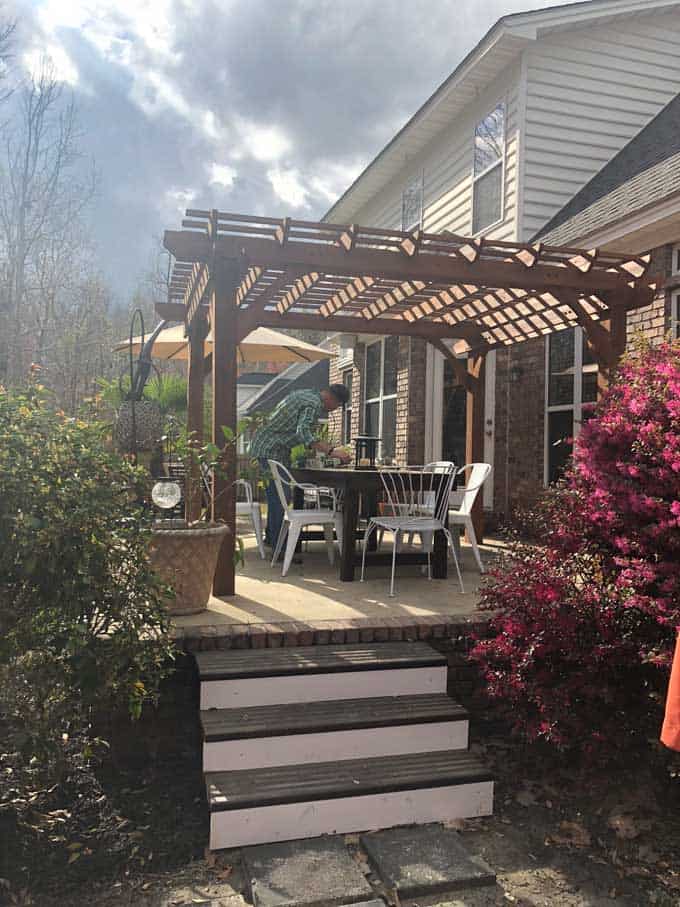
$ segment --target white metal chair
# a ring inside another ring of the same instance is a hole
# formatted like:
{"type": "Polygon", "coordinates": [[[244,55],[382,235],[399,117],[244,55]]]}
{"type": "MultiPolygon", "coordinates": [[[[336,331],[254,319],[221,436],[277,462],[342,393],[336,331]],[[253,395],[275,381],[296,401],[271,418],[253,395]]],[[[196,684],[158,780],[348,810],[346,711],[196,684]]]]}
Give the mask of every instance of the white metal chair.
{"type": "MultiPolygon", "coordinates": [[[[409,470],[417,470],[427,474],[446,474],[453,468],[455,478],[455,464],[451,461],[434,461],[422,466],[410,466],[409,470]]],[[[416,503],[421,515],[433,516],[437,496],[434,490],[425,488],[420,493],[420,501],[416,503]]],[[[412,547],[414,532],[405,532],[403,538],[404,547],[412,547]]],[[[431,543],[431,533],[427,533],[420,538],[426,546],[431,543]]],[[[378,545],[382,545],[384,530],[380,529],[378,533],[378,545]]],[[[450,491],[450,499],[455,492],[450,491]]]]}
{"type": "Polygon", "coordinates": [[[393,533],[392,565],[389,596],[394,596],[394,584],[397,552],[403,535],[417,533],[421,536],[427,556],[427,577],[431,580],[431,557],[435,531],[443,531],[452,551],[461,593],[464,589],[457,556],[451,535],[445,524],[449,502],[449,496],[456,473],[455,466],[451,464],[437,472],[423,468],[400,471],[381,472],[381,477],[387,500],[383,509],[384,513],[371,518],[363,538],[361,581],[364,581],[367,544],[372,531],[383,529],[393,533]]]}
{"type": "Polygon", "coordinates": [[[462,500],[458,508],[454,508],[449,511],[449,525],[464,527],[472,548],[480,573],[485,573],[476,537],[471,514],[478,494],[491,472],[492,466],[486,463],[472,463],[464,465],[458,472],[459,476],[469,471],[469,475],[464,489],[461,489],[462,495],[462,500]]]}
{"type": "Polygon", "coordinates": [[[262,519],[259,501],[254,500],[253,490],[250,482],[244,479],[237,479],[234,483],[236,490],[237,497],[236,504],[236,512],[237,516],[247,516],[251,518],[259,552],[262,559],[266,559],[263,536],[262,519]],[[239,491],[243,490],[245,500],[239,500],[239,491]]]}
{"type": "Polygon", "coordinates": [[[296,487],[302,490],[304,500],[305,492],[315,491],[317,487],[311,484],[297,482],[287,468],[278,461],[270,460],[268,462],[284,512],[283,521],[275,547],[271,564],[274,566],[281,552],[285,539],[286,545],[282,572],[282,576],[286,575],[290,567],[301,531],[305,526],[314,525],[323,527],[330,565],[334,563],[335,546],[333,535],[334,529],[340,546],[342,548],[342,518],[337,510],[320,507],[299,509],[287,500],[286,487],[292,493],[296,487]]]}

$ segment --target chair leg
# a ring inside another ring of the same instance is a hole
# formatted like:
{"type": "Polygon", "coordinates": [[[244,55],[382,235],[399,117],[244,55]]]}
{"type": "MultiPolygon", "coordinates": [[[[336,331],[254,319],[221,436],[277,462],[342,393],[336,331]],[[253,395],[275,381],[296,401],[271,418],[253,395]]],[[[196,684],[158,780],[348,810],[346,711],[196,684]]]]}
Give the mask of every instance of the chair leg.
{"type": "Polygon", "coordinates": [[[333,566],[334,562],[335,546],[333,535],[333,525],[327,522],[323,524],[323,530],[326,543],[328,556],[330,565],[333,566]]]}
{"type": "Polygon", "coordinates": [[[427,550],[427,572],[428,580],[432,581],[431,562],[431,552],[429,548],[427,550]]]}
{"type": "Polygon", "coordinates": [[[283,566],[282,572],[282,576],[285,577],[292,562],[295,551],[300,534],[301,526],[298,522],[291,522],[289,527],[283,566]]]}
{"type": "Polygon", "coordinates": [[[280,554],[289,524],[288,521],[284,520],[281,525],[281,526],[274,550],[271,565],[273,568],[276,563],[280,554]]]}
{"type": "Polygon", "coordinates": [[[382,528],[378,530],[377,543],[378,548],[379,550],[382,545],[384,536],[384,531],[382,528]]]}
{"type": "Polygon", "coordinates": [[[451,549],[460,587],[460,591],[464,594],[464,587],[457,554],[453,539],[450,532],[446,529],[446,535],[448,546],[451,549]]]}
{"type": "Polygon", "coordinates": [[[484,573],[484,567],[482,561],[472,520],[469,516],[465,522],[465,527],[473,552],[476,561],[479,569],[480,573],[484,573]]]}
{"type": "Polygon", "coordinates": [[[389,593],[390,597],[394,597],[394,585],[396,565],[396,555],[401,539],[401,531],[397,530],[393,535],[392,569],[391,572],[390,589],[389,593]]]}
{"type": "Polygon", "coordinates": [[[343,539],[343,519],[341,513],[336,513],[334,517],[335,529],[336,536],[340,553],[342,553],[343,549],[344,540],[343,539]]]}
{"type": "Polygon", "coordinates": [[[370,535],[376,529],[376,525],[369,520],[364,535],[362,545],[362,564],[360,581],[364,583],[365,571],[365,561],[368,542],[370,535]]]}
{"type": "Polygon", "coordinates": [[[266,556],[264,547],[263,536],[262,519],[259,506],[255,506],[252,511],[252,519],[258,548],[261,558],[265,560],[266,556]]]}

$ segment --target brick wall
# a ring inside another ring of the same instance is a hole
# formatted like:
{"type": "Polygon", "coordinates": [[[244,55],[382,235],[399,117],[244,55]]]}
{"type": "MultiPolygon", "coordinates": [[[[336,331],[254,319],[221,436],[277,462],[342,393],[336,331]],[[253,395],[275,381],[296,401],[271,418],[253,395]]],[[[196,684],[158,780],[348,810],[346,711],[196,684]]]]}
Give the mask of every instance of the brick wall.
{"type": "Polygon", "coordinates": [[[520,505],[525,506],[533,502],[543,486],[544,409],[545,405],[545,348],[543,339],[524,343],[512,349],[496,352],[496,399],[494,453],[494,517],[501,523],[520,505]]]}
{"type": "MultiPolygon", "coordinates": [[[[671,326],[671,293],[662,287],[658,290],[653,302],[647,307],[629,312],[627,318],[627,340],[630,345],[636,335],[643,334],[645,338],[654,344],[661,343],[671,326]]],[[[672,246],[669,245],[653,250],[650,268],[650,274],[654,276],[659,275],[665,278],[670,275],[672,268],[672,246]]]]}

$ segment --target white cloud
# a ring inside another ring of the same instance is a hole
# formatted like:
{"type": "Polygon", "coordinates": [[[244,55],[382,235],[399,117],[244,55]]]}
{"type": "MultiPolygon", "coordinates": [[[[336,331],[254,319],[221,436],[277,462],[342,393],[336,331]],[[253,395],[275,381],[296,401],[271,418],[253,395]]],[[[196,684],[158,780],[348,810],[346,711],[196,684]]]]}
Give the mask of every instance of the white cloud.
{"type": "Polygon", "coordinates": [[[174,215],[178,212],[183,216],[186,208],[190,207],[197,197],[196,191],[190,188],[180,188],[174,187],[166,191],[164,199],[166,203],[165,208],[170,210],[174,215]]]}
{"type": "Polygon", "coordinates": [[[296,168],[285,169],[277,167],[267,171],[267,177],[275,193],[280,200],[294,208],[309,208],[308,193],[301,180],[299,172],[296,168]]]}
{"type": "Polygon", "coordinates": [[[240,118],[236,118],[235,127],[240,137],[244,150],[257,161],[264,162],[276,162],[291,151],[292,147],[291,141],[281,129],[275,125],[264,125],[240,118]]]}
{"type": "Polygon", "coordinates": [[[228,188],[232,186],[234,181],[238,174],[236,170],[228,165],[220,164],[213,162],[210,166],[210,184],[218,184],[228,188]]]}
{"type": "Polygon", "coordinates": [[[55,80],[72,85],[79,84],[79,74],[78,69],[64,49],[59,44],[49,44],[42,47],[34,47],[23,55],[22,60],[25,69],[32,75],[37,76],[43,71],[48,70],[55,80]]]}
{"type": "Polygon", "coordinates": [[[336,163],[328,161],[322,161],[314,165],[314,170],[321,171],[310,178],[309,187],[311,193],[329,203],[335,202],[339,196],[353,181],[362,169],[362,163],[358,161],[348,164],[336,163]]]}

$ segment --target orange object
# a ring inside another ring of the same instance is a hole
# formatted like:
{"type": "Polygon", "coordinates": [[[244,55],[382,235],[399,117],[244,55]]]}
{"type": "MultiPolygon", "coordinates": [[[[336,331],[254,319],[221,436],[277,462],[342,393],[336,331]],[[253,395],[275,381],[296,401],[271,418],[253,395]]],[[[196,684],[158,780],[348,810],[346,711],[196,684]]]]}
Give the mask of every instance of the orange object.
{"type": "Polygon", "coordinates": [[[677,638],[666,701],[665,716],[660,739],[664,745],[673,750],[680,751],[680,634],[677,638]]]}

